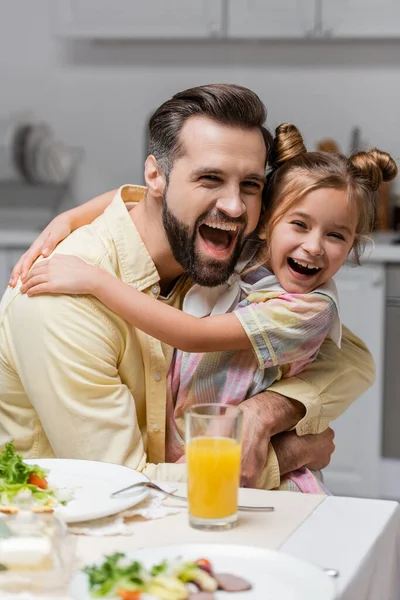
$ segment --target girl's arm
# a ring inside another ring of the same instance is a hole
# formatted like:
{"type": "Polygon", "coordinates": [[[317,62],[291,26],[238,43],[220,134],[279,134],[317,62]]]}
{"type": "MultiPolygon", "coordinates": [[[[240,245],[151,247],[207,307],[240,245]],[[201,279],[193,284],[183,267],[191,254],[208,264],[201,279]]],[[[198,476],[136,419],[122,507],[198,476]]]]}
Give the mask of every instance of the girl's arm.
{"type": "Polygon", "coordinates": [[[116,189],[102,194],[82,204],[59,215],[67,217],[71,226],[71,231],[73,231],[84,225],[91,224],[97,217],[101,215],[112,201],[117,191],[116,189]]]}
{"type": "Polygon", "coordinates": [[[90,223],[104,212],[104,211],[111,202],[117,190],[112,190],[98,196],[87,202],[62,213],[53,219],[31,245],[27,252],[22,255],[14,267],[8,284],[13,288],[17,284],[19,277],[23,280],[33,263],[39,256],[48,257],[59,243],[68,236],[71,232],[80,227],[90,223]]]}
{"type": "MultiPolygon", "coordinates": [[[[88,264],[77,257],[56,254],[52,259],[38,262],[32,269],[20,290],[31,295],[45,293],[92,294],[122,318],[144,332],[174,347],[187,352],[209,352],[248,349],[252,348],[261,370],[275,365],[287,365],[314,358],[337,316],[336,304],[332,299],[322,293],[298,294],[282,293],[266,302],[264,293],[254,292],[247,298],[249,306],[243,306],[232,313],[207,317],[199,319],[154,299],[136,290],[102,269],[88,264]]],[[[300,369],[299,364],[295,364],[295,368],[300,369]]]]}
{"type": "Polygon", "coordinates": [[[46,293],[91,294],[95,296],[112,311],[137,328],[171,346],[186,352],[209,352],[229,350],[251,349],[251,343],[237,317],[232,313],[208,317],[201,319],[187,314],[136,290],[100,268],[90,265],[76,257],[57,254],[49,260],[38,262],[30,271],[21,288],[22,293],[27,292],[29,296],[46,293]]]}

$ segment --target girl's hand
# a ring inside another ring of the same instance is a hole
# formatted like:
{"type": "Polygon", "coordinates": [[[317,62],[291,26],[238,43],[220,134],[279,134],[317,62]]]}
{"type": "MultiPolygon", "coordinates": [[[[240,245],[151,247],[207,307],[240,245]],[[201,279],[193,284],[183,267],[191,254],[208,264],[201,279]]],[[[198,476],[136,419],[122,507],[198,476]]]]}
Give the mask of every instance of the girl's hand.
{"type": "Polygon", "coordinates": [[[101,276],[101,269],[94,267],[77,257],[68,255],[56,254],[51,259],[38,262],[32,268],[24,280],[21,289],[21,293],[27,293],[28,297],[44,293],[59,294],[90,294],[94,288],[96,280],[101,276]]]}
{"type": "Polygon", "coordinates": [[[38,237],[31,245],[29,249],[22,255],[14,267],[9,282],[10,287],[15,287],[20,276],[22,281],[26,276],[30,268],[34,262],[39,256],[48,257],[56,247],[58,243],[67,237],[71,233],[72,229],[71,221],[67,212],[59,215],[52,220],[38,237]]]}

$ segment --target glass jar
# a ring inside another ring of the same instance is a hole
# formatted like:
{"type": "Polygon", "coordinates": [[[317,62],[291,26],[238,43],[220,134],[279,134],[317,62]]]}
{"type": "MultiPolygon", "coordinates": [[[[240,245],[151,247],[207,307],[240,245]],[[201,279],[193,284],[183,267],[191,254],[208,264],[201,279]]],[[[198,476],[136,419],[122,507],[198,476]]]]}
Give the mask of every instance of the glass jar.
{"type": "Polygon", "coordinates": [[[74,553],[74,537],[68,534],[66,524],[52,513],[36,513],[31,510],[20,510],[14,514],[5,515],[0,520],[0,590],[12,592],[50,590],[65,587],[70,575],[74,553]]]}

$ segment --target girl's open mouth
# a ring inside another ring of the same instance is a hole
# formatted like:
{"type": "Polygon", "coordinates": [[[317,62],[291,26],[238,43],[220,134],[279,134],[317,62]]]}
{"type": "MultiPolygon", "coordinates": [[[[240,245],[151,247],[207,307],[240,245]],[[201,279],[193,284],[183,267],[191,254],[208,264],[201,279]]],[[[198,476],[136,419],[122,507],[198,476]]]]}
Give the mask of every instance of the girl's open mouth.
{"type": "Polygon", "coordinates": [[[287,260],[289,266],[294,272],[304,276],[313,276],[320,272],[322,268],[316,267],[311,267],[302,262],[302,263],[299,262],[290,257],[287,260]]]}

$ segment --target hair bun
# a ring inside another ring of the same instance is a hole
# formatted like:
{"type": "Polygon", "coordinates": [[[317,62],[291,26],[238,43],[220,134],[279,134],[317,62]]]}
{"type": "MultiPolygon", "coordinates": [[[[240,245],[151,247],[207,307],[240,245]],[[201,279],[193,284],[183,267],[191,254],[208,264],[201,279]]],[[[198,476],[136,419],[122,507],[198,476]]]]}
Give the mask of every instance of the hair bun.
{"type": "Polygon", "coordinates": [[[283,123],[276,128],[273,144],[269,159],[269,165],[274,169],[280,167],[285,162],[295,157],[307,152],[303,139],[301,134],[295,125],[288,123],[283,123]]]}
{"type": "Polygon", "coordinates": [[[398,170],[396,163],[388,153],[381,151],[378,148],[374,148],[366,152],[359,152],[351,156],[350,160],[355,167],[368,179],[372,190],[377,190],[382,182],[390,181],[396,177],[398,170]]]}

